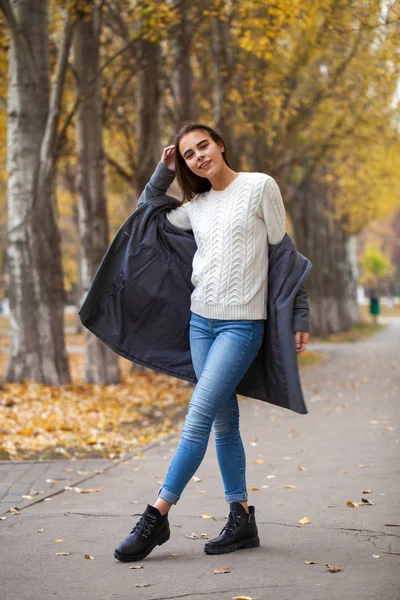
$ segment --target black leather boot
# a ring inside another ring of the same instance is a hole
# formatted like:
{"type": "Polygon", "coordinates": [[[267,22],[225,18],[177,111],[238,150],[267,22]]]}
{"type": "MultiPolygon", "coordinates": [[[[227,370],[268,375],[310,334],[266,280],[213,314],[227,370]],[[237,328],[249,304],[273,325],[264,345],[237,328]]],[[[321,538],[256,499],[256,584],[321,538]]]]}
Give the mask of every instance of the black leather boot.
{"type": "Polygon", "coordinates": [[[170,537],[170,531],[168,519],[168,513],[162,516],[158,509],[148,504],[147,508],[128,536],[115,548],[114,557],[120,561],[125,562],[142,560],[153,550],[155,546],[164,544],[170,537]]]}
{"type": "Polygon", "coordinates": [[[249,513],[247,513],[244,507],[238,502],[230,503],[230,511],[227,523],[222,530],[219,536],[207,542],[204,548],[205,553],[210,554],[223,554],[235,551],[239,549],[259,547],[260,543],[258,535],[258,531],[255,519],[255,510],[254,506],[249,506],[249,513]]]}

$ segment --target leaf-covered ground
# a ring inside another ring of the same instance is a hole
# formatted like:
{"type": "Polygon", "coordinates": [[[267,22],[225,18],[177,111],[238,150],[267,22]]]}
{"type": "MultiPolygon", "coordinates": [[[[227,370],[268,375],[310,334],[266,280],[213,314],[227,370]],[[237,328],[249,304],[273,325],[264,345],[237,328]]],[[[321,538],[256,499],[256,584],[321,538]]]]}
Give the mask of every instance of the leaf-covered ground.
{"type": "MultiPolygon", "coordinates": [[[[132,363],[120,358],[123,384],[106,386],[82,383],[85,354],[74,354],[69,357],[74,384],[61,387],[46,386],[30,382],[22,384],[2,384],[0,388],[0,459],[8,459],[88,457],[119,457],[176,430],[177,424],[184,416],[190,399],[192,387],[182,381],[150,371],[131,372],[132,363]]],[[[6,354],[0,354],[0,375],[4,374],[7,358],[6,354]]]]}

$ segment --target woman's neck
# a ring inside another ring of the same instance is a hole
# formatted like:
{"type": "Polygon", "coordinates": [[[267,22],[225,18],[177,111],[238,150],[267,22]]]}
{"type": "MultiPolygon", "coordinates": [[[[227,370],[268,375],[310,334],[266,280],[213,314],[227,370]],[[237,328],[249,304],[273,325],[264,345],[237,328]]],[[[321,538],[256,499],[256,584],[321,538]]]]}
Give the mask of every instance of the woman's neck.
{"type": "Polygon", "coordinates": [[[232,183],[236,178],[240,174],[227,167],[222,169],[211,178],[209,178],[213,190],[218,191],[222,191],[232,183]]]}

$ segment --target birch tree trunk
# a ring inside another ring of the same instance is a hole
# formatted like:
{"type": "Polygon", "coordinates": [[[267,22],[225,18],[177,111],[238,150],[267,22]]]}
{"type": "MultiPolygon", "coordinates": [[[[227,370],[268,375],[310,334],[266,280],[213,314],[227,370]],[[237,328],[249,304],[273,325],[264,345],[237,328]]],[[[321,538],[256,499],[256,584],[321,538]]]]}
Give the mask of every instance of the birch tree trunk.
{"type": "Polygon", "coordinates": [[[297,249],[311,260],[313,267],[305,285],[309,292],[310,314],[312,334],[318,336],[324,336],[347,329],[358,320],[357,289],[357,276],[354,261],[353,239],[348,237],[338,221],[335,221],[332,215],[332,199],[329,192],[314,180],[310,180],[297,194],[295,199],[289,204],[289,212],[294,225],[294,233],[297,249]]]}
{"type": "MultiPolygon", "coordinates": [[[[77,23],[74,40],[74,66],[77,77],[78,92],[81,99],[78,111],[78,166],[77,175],[79,234],[80,240],[80,272],[83,289],[87,291],[108,246],[108,222],[104,178],[104,159],[102,121],[102,109],[100,79],[98,75],[99,61],[99,16],[97,8],[93,7],[89,15],[77,23]]],[[[86,354],[85,383],[113,384],[120,382],[118,356],[90,332],[86,330],[86,354]]]]}
{"type": "Polygon", "coordinates": [[[8,103],[8,283],[10,307],[10,356],[5,379],[9,382],[21,382],[28,379],[47,384],[57,385],[70,383],[70,376],[64,341],[63,319],[64,297],[60,239],[56,218],[54,194],[57,148],[57,129],[63,84],[72,28],[68,22],[65,28],[57,64],[53,93],[50,100],[48,49],[48,0],[1,0],[0,7],[6,18],[11,33],[8,103]]]}

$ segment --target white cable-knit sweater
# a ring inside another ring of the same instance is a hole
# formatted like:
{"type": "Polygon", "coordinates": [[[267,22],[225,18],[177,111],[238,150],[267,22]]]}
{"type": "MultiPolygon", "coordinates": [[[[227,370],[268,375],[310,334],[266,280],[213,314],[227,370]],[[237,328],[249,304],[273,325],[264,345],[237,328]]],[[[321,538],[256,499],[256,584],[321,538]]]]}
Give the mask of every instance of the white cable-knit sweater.
{"type": "Polygon", "coordinates": [[[278,185],[272,177],[261,173],[241,172],[228,187],[221,191],[212,190],[197,195],[189,202],[167,213],[167,217],[172,224],[183,229],[192,229],[198,247],[193,260],[192,282],[195,287],[191,296],[191,311],[206,318],[224,319],[228,320],[265,319],[267,314],[268,245],[280,242],[285,233],[285,210],[278,185]]]}

